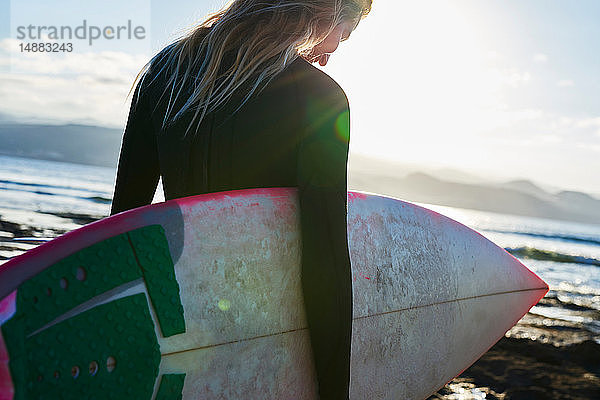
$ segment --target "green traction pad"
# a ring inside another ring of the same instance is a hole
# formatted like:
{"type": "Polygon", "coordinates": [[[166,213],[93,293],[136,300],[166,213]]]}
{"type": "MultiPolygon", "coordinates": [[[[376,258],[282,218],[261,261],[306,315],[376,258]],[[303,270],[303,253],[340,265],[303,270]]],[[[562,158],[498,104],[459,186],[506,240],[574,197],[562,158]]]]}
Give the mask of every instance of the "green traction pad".
{"type": "MultiPolygon", "coordinates": [[[[144,294],[134,295],[96,307],[44,329],[48,323],[99,295],[140,278],[144,279],[149,297],[156,314],[162,335],[166,337],[185,332],[185,322],[172,260],[163,228],[159,225],[151,225],[116,236],[90,246],[64,258],[24,283],[17,289],[16,314],[1,327],[9,354],[11,375],[15,389],[15,400],[33,398],[151,398],[140,395],[153,388],[160,356],[153,324],[144,294]],[[129,372],[107,373],[107,357],[115,357],[118,368],[130,364],[129,372]],[[73,366],[79,367],[78,378],[71,377],[73,366]],[[88,372],[96,366],[92,362],[97,362],[98,370],[93,376],[88,372]],[[106,385],[112,388],[102,395],[97,390],[104,391],[106,385]],[[128,395],[130,388],[134,388],[135,396],[128,395]]],[[[183,385],[183,375],[166,375],[165,389],[170,393],[183,385]]]]}
{"type": "Polygon", "coordinates": [[[66,257],[22,284],[17,291],[17,313],[26,316],[24,323],[24,331],[28,335],[66,312],[98,295],[123,284],[143,277],[126,234],[121,234],[90,246],[66,257]]]}
{"type": "Polygon", "coordinates": [[[128,232],[131,243],[142,271],[149,295],[155,310],[163,336],[167,337],[185,332],[185,322],[183,314],[183,307],[181,303],[179,294],[180,290],[174,272],[174,267],[163,227],[159,225],[153,225],[128,232]]]}
{"type": "Polygon", "coordinates": [[[186,374],[166,374],[161,377],[160,387],[157,393],[155,400],[181,400],[183,387],[186,374]]]}
{"type": "MultiPolygon", "coordinates": [[[[161,357],[145,294],[138,294],[101,305],[53,326],[30,338],[16,337],[19,329],[7,329],[6,341],[11,351],[11,372],[13,377],[24,377],[19,381],[15,381],[15,400],[28,399],[76,399],[99,398],[114,399],[151,399],[161,357]],[[14,341],[24,342],[24,354],[16,355],[21,362],[13,365],[14,341]]],[[[19,319],[9,321],[12,328],[23,322],[19,319]]]]}

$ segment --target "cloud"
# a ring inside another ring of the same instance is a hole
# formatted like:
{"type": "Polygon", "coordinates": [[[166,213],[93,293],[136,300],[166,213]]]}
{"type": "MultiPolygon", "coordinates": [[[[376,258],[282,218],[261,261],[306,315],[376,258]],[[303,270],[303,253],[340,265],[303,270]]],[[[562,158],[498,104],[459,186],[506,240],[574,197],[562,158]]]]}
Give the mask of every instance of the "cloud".
{"type": "Polygon", "coordinates": [[[546,63],[548,60],[548,56],[542,53],[536,53],[533,57],[534,62],[539,63],[546,63]]]}
{"type": "Polygon", "coordinates": [[[2,39],[0,43],[0,113],[11,116],[16,120],[27,121],[82,122],[108,126],[123,127],[128,113],[127,95],[137,73],[149,59],[147,55],[111,51],[57,54],[39,53],[20,53],[17,49],[20,41],[13,39],[2,39]]]}
{"type": "Polygon", "coordinates": [[[529,83],[531,79],[531,74],[527,71],[522,71],[513,67],[506,68],[493,68],[486,72],[483,77],[486,81],[491,82],[497,86],[509,86],[513,88],[521,87],[529,83]]]}
{"type": "Polygon", "coordinates": [[[490,126],[486,129],[482,127],[482,132],[486,131],[492,141],[500,139],[508,143],[526,138],[537,145],[564,143],[568,149],[571,145],[594,146],[600,145],[600,116],[594,117],[571,117],[547,111],[531,109],[507,110],[499,111],[494,115],[487,116],[490,123],[501,122],[490,126]]]}
{"type": "Polygon", "coordinates": [[[574,86],[574,82],[571,80],[560,80],[555,84],[559,87],[570,87],[574,86]]]}
{"type": "Polygon", "coordinates": [[[581,129],[586,130],[590,133],[595,134],[599,139],[600,137],[600,117],[597,117],[593,118],[586,118],[576,121],[575,125],[576,127],[581,129]]]}

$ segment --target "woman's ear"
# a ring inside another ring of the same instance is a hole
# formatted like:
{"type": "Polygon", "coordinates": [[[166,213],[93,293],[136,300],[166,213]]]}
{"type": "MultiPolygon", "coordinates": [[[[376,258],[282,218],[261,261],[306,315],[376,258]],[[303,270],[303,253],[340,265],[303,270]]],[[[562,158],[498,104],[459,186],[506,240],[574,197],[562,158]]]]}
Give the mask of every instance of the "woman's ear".
{"type": "Polygon", "coordinates": [[[318,60],[320,65],[323,66],[325,66],[327,64],[330,57],[330,54],[322,54],[324,55],[320,56],[318,60]]]}

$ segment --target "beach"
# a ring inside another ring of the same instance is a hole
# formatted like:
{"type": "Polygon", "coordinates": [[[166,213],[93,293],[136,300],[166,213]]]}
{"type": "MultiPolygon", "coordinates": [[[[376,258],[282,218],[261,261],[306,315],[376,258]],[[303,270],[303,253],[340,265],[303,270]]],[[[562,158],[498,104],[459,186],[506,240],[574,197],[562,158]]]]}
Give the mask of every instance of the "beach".
{"type": "MultiPolygon", "coordinates": [[[[432,399],[600,399],[600,265],[600,226],[497,214],[432,205],[428,206],[475,229],[514,255],[551,285],[549,293],[495,345],[473,365],[430,398],[432,399]]],[[[52,238],[106,216],[109,212],[114,169],[35,160],[29,160],[1,156],[0,161],[0,263],[39,245],[23,238],[52,238]]]]}
{"type": "MultiPolygon", "coordinates": [[[[529,313],[479,360],[430,399],[496,399],[500,400],[509,399],[529,400],[542,399],[600,399],[600,346],[594,339],[594,335],[582,329],[575,324],[569,327],[562,325],[552,327],[552,322],[529,313]]],[[[539,304],[552,307],[553,299],[545,298],[539,304]]]]}

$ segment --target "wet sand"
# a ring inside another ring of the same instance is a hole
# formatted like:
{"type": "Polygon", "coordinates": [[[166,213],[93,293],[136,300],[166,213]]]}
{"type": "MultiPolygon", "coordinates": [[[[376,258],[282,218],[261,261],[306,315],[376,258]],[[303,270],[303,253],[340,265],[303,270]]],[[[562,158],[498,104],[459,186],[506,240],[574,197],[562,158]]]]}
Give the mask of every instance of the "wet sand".
{"type": "Polygon", "coordinates": [[[600,345],[591,340],[568,346],[558,347],[548,343],[544,344],[530,339],[517,339],[504,337],[477,362],[435,395],[431,399],[516,399],[600,399],[600,345]],[[462,393],[464,397],[455,397],[456,393],[462,393]]]}
{"type": "MultiPolygon", "coordinates": [[[[600,399],[600,344],[594,340],[597,336],[578,323],[543,317],[528,312],[515,327],[508,331],[506,335],[474,364],[430,399],[461,400],[480,399],[493,400],[582,399],[600,399]]],[[[584,316],[600,320],[600,311],[572,305],[584,316]]],[[[558,298],[546,297],[539,302],[538,307],[558,307],[558,298]]]]}

